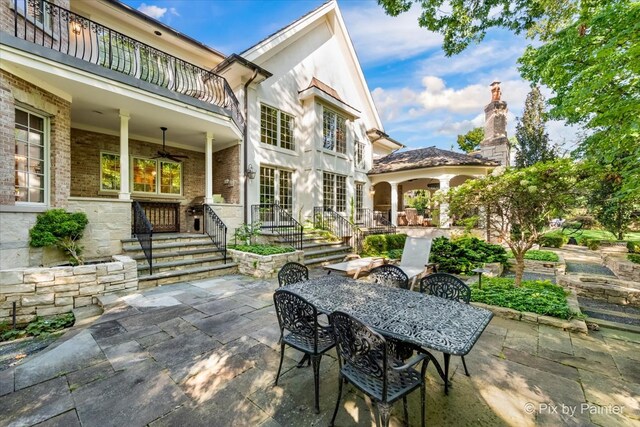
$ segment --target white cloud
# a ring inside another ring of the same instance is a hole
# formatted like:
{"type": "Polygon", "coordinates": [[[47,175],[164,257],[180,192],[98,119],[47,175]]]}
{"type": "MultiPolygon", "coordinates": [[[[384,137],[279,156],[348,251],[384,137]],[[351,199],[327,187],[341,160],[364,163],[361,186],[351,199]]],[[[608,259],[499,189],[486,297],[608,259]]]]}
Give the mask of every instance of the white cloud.
{"type": "Polygon", "coordinates": [[[175,7],[171,7],[170,9],[169,7],[169,11],[171,15],[176,16],[180,16],[180,15],[175,7]]]}
{"type": "MultiPolygon", "coordinates": [[[[162,18],[166,13],[168,9],[166,8],[159,7],[155,5],[149,5],[142,3],[138,8],[139,11],[153,18],[158,19],[162,18]]],[[[175,12],[175,8],[171,8],[174,10],[175,12]]]]}
{"type": "Polygon", "coordinates": [[[396,17],[387,16],[382,7],[374,3],[364,6],[360,2],[344,3],[342,10],[347,28],[357,51],[360,61],[364,63],[387,62],[406,59],[427,51],[433,50],[442,44],[442,36],[438,34],[419,27],[417,22],[420,12],[420,8],[416,7],[396,17]]]}

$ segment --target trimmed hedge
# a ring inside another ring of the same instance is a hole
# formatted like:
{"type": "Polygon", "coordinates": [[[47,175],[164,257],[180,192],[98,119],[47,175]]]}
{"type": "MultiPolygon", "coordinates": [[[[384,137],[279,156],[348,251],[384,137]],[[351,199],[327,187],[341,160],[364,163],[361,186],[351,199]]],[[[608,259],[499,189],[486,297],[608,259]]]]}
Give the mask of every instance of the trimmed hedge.
{"type": "MultiPolygon", "coordinates": [[[[555,253],[551,251],[541,250],[530,250],[525,253],[524,259],[529,260],[541,261],[554,262],[559,262],[559,256],[555,253]]],[[[509,252],[508,255],[509,258],[514,258],[513,252],[509,252]]]]}
{"type": "Polygon", "coordinates": [[[394,255],[398,255],[397,250],[400,250],[400,256],[406,240],[407,236],[406,234],[378,234],[374,235],[369,235],[365,237],[363,244],[363,250],[362,255],[367,256],[391,256],[389,252],[394,251],[394,255]]]}
{"type": "Polygon", "coordinates": [[[472,269],[482,267],[484,263],[494,263],[498,262],[504,264],[507,260],[507,254],[505,250],[502,246],[488,243],[475,237],[466,237],[450,240],[445,237],[437,237],[433,242],[429,261],[438,264],[438,271],[456,274],[470,274],[472,269]]]}
{"type": "Polygon", "coordinates": [[[640,264],[640,254],[628,254],[627,256],[628,260],[632,262],[633,263],[640,264]]]}
{"type": "Polygon", "coordinates": [[[244,252],[252,253],[265,256],[285,253],[294,252],[295,248],[291,247],[270,245],[229,245],[228,248],[244,252]]]}
{"type": "Polygon", "coordinates": [[[560,248],[570,240],[568,236],[558,232],[552,232],[542,235],[538,240],[538,244],[544,247],[560,248]]]}

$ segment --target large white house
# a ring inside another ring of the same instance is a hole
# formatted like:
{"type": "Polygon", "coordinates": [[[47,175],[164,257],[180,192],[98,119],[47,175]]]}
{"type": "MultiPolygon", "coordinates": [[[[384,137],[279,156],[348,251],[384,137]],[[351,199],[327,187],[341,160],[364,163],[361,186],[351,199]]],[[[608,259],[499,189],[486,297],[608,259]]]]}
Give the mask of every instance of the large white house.
{"type": "MultiPolygon", "coordinates": [[[[84,239],[87,257],[99,258],[121,253],[134,228],[150,222],[157,237],[161,232],[209,234],[216,244],[221,244],[220,232],[229,235],[241,224],[259,220],[267,223],[277,217],[276,208],[299,222],[313,218],[315,211],[331,211],[346,218],[382,212],[394,224],[404,191],[416,188],[448,188],[472,176],[483,176],[498,164],[498,158],[485,150],[486,158],[459,155],[445,163],[429,161],[434,152],[414,152],[406,158],[420,167],[417,183],[415,167],[390,167],[403,145],[385,133],[336,1],[330,1],[239,54],[227,56],[115,0],[0,0],[0,107],[2,111],[0,138],[0,269],[54,263],[58,260],[46,251],[28,248],[28,232],[39,213],[54,207],[86,212],[90,220],[84,239]]],[[[442,225],[446,225],[446,209],[441,209],[442,225]]]]}

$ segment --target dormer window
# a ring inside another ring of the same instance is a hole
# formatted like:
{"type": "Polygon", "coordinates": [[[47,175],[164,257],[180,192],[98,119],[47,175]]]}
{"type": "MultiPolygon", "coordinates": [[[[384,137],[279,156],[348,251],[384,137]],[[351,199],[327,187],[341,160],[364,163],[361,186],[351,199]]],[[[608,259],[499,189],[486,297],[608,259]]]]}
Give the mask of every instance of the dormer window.
{"type": "Polygon", "coordinates": [[[338,153],[346,154],[346,118],[334,111],[324,108],[323,113],[323,147],[328,150],[334,151],[338,153]]]}

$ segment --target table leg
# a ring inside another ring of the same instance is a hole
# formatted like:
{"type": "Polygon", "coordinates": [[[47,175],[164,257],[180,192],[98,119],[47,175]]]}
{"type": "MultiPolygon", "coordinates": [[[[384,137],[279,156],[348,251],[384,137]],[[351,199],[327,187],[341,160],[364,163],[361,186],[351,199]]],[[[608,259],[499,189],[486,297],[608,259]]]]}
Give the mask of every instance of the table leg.
{"type": "Polygon", "coordinates": [[[448,391],[449,381],[448,377],[449,371],[449,364],[451,355],[446,353],[444,353],[444,360],[445,364],[444,371],[445,391],[445,395],[448,395],[448,391]]]}

